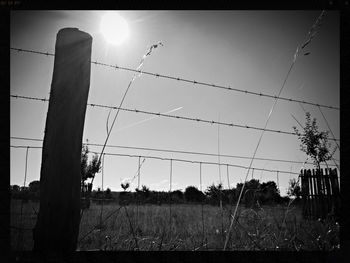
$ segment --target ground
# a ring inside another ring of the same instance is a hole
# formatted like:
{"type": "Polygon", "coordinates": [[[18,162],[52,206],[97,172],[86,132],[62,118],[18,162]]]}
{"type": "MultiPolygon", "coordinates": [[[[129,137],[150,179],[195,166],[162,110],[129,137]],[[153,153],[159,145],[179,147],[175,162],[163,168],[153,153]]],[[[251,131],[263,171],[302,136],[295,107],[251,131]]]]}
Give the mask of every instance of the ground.
{"type": "MultiPolygon", "coordinates": [[[[198,204],[170,205],[136,205],[120,206],[115,203],[104,204],[102,208],[101,204],[93,203],[90,208],[84,212],[81,222],[79,235],[78,250],[93,250],[97,249],[108,250],[223,250],[230,224],[230,209],[234,210],[234,206],[225,206],[222,211],[220,207],[198,204]],[[101,211],[102,209],[102,225],[101,223],[101,211]]],[[[252,209],[242,207],[238,211],[238,220],[233,224],[227,244],[227,250],[287,250],[291,251],[312,250],[339,250],[339,224],[332,219],[311,221],[303,219],[300,206],[296,206],[279,205],[281,206],[263,206],[252,209]]],[[[23,203],[21,220],[21,200],[11,200],[11,246],[13,250],[31,250],[33,246],[32,231],[36,221],[36,213],[39,209],[39,203],[31,201],[23,203]]]]}

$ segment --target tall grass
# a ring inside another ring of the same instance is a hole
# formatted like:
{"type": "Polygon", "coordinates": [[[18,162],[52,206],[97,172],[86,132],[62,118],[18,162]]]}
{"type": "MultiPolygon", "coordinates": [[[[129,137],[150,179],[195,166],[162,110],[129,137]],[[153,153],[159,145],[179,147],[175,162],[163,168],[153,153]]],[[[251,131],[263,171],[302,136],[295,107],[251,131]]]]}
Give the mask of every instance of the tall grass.
{"type": "MultiPolygon", "coordinates": [[[[121,207],[116,204],[108,204],[104,206],[102,218],[110,217],[100,225],[100,205],[93,204],[86,212],[82,218],[80,228],[78,250],[157,250],[222,250],[230,221],[230,207],[224,207],[223,232],[221,228],[222,220],[220,207],[203,205],[204,223],[205,227],[203,232],[201,205],[182,204],[184,205],[172,205],[172,216],[171,225],[169,225],[169,206],[145,205],[139,207],[139,214],[137,219],[137,205],[121,207]]],[[[232,231],[227,246],[227,250],[286,250],[290,251],[311,250],[332,250],[339,249],[339,224],[332,219],[324,220],[309,221],[303,219],[301,208],[292,204],[288,206],[264,206],[253,209],[239,207],[236,219],[236,226],[232,231]]],[[[23,227],[29,230],[23,230],[23,250],[31,250],[33,246],[32,233],[30,229],[34,227],[36,219],[36,215],[33,209],[38,210],[39,203],[29,202],[23,205],[23,227]]],[[[16,248],[20,216],[20,201],[14,199],[11,204],[11,241],[12,249],[16,248]]]]}

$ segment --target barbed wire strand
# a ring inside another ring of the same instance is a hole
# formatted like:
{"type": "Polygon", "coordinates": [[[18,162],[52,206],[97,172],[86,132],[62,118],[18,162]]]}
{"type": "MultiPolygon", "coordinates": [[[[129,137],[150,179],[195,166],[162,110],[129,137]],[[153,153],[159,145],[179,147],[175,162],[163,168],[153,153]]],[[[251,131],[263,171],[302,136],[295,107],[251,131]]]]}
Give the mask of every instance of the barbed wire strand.
{"type": "MultiPolygon", "coordinates": [[[[89,103],[86,105],[93,107],[97,107],[111,109],[115,109],[130,112],[140,113],[144,114],[164,117],[169,118],[185,120],[210,124],[216,124],[225,126],[230,127],[235,127],[248,129],[252,129],[261,131],[270,132],[289,135],[297,136],[298,135],[294,132],[283,131],[281,130],[270,129],[246,125],[217,121],[211,120],[207,120],[198,118],[181,116],[177,115],[165,114],[164,113],[141,110],[137,109],[133,109],[117,107],[104,105],[100,104],[95,104],[89,103]]],[[[33,99],[39,101],[48,101],[48,99],[42,98],[37,98],[29,97],[14,95],[9,95],[12,97],[16,98],[29,99],[33,99]]],[[[335,140],[339,141],[339,139],[335,139],[331,138],[331,140],[335,140]]],[[[113,128],[113,124],[112,122],[112,126],[113,128]]]]}
{"type": "MultiPolygon", "coordinates": [[[[213,153],[196,152],[192,151],[171,150],[169,149],[150,148],[144,147],[125,146],[117,145],[108,145],[107,143],[106,147],[114,148],[129,149],[141,150],[154,151],[163,152],[176,153],[193,155],[197,155],[210,156],[217,157],[217,154],[213,153]]],[[[291,160],[293,161],[287,160],[278,159],[266,158],[261,158],[255,157],[255,160],[269,161],[276,162],[283,162],[288,163],[303,164],[303,162],[299,161],[291,160]]],[[[252,159],[252,157],[247,156],[229,155],[225,154],[221,154],[221,157],[235,158],[240,159],[252,159]]],[[[10,136],[11,139],[21,140],[36,141],[41,142],[44,140],[40,139],[10,136]]],[[[102,147],[103,145],[102,144],[90,143],[82,143],[85,145],[102,147]]],[[[308,162],[306,163],[308,164],[312,164],[314,163],[308,162]]],[[[328,164],[331,166],[336,166],[334,165],[328,164]]],[[[337,159],[334,160],[338,161],[337,159]]]]}
{"type": "MultiPolygon", "coordinates": [[[[233,88],[230,86],[226,86],[199,81],[193,80],[161,74],[138,70],[133,69],[116,65],[113,65],[99,62],[96,60],[90,63],[101,66],[108,67],[114,69],[118,69],[151,76],[158,78],[162,78],[179,81],[193,84],[203,86],[237,92],[245,94],[276,99],[277,96],[269,94],[239,89],[237,88],[233,88]]],[[[319,106],[325,108],[336,110],[340,110],[340,108],[338,107],[326,105],[321,104],[307,101],[284,97],[278,97],[278,99],[285,101],[306,104],[314,106],[319,106]]],[[[41,52],[32,50],[16,48],[11,47],[10,49],[16,51],[21,52],[25,52],[43,55],[50,56],[54,56],[54,54],[46,52],[41,52]]]]}

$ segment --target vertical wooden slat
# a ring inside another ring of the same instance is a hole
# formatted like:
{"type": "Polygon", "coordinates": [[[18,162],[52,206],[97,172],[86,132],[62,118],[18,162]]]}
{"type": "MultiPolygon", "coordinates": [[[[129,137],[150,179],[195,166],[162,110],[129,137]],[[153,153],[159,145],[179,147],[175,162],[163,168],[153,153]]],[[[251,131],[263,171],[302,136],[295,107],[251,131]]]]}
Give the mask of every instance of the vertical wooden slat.
{"type": "Polygon", "coordinates": [[[308,218],[310,213],[309,202],[309,187],[307,174],[305,168],[302,172],[303,174],[305,186],[305,192],[306,200],[305,198],[306,204],[305,203],[306,208],[306,214],[308,218]]]}
{"type": "Polygon", "coordinates": [[[331,209],[331,194],[329,178],[329,169],[325,169],[324,181],[325,185],[326,193],[326,201],[327,205],[326,208],[327,206],[326,212],[327,210],[327,214],[329,214],[331,209]]]}
{"type": "Polygon", "coordinates": [[[313,192],[312,175],[311,170],[307,170],[307,173],[309,185],[309,201],[310,205],[309,203],[310,211],[310,219],[313,215],[315,210],[314,206],[313,197],[313,192]]]}
{"type": "Polygon", "coordinates": [[[324,218],[324,205],[323,192],[322,181],[321,183],[322,170],[320,169],[316,169],[316,180],[318,192],[318,198],[317,203],[319,211],[318,217],[323,218],[324,218]]]}
{"type": "Polygon", "coordinates": [[[308,175],[307,170],[305,170],[303,171],[304,175],[305,188],[306,202],[306,213],[308,218],[310,218],[311,214],[311,209],[310,194],[309,179],[308,175]]]}
{"type": "Polygon", "coordinates": [[[315,215],[316,218],[320,218],[321,213],[320,204],[320,197],[318,181],[318,173],[317,169],[313,169],[313,174],[314,186],[316,190],[315,191],[316,195],[315,202],[317,208],[316,209],[317,211],[315,215]]]}
{"type": "Polygon", "coordinates": [[[332,183],[332,187],[334,202],[334,212],[336,217],[340,216],[339,215],[340,203],[340,195],[338,179],[337,173],[337,169],[333,169],[333,171],[331,171],[332,183]]]}
{"type": "Polygon", "coordinates": [[[308,179],[307,177],[309,184],[309,193],[310,209],[310,218],[312,218],[312,214],[313,216],[315,210],[314,207],[313,198],[313,194],[314,190],[312,185],[311,170],[307,170],[307,175],[308,179]]]}
{"type": "Polygon", "coordinates": [[[313,188],[314,192],[313,193],[314,196],[313,201],[315,210],[313,215],[314,216],[312,217],[316,219],[319,215],[319,211],[318,200],[319,199],[317,185],[316,178],[316,174],[315,169],[312,169],[312,178],[313,188]]]}
{"type": "Polygon", "coordinates": [[[307,197],[306,193],[306,189],[305,178],[303,174],[303,170],[301,170],[300,173],[301,188],[302,196],[302,213],[304,218],[308,217],[307,216],[307,208],[306,204],[307,206],[306,195],[307,197]]]}
{"type": "Polygon", "coordinates": [[[306,202],[306,210],[307,216],[309,219],[311,215],[311,211],[310,194],[309,178],[308,175],[307,170],[304,170],[304,179],[305,183],[306,187],[305,185],[306,202]]]}
{"type": "Polygon", "coordinates": [[[331,211],[333,214],[333,216],[335,212],[336,194],[336,185],[333,174],[334,173],[333,170],[330,170],[329,174],[330,178],[331,189],[332,193],[332,207],[331,211]]]}

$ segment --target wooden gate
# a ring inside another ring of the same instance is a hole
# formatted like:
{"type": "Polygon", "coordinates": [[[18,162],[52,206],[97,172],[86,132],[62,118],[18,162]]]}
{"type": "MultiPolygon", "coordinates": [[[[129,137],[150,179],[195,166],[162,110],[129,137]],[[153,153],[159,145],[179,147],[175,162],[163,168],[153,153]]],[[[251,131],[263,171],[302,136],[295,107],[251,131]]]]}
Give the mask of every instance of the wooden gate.
{"type": "Polygon", "coordinates": [[[303,205],[303,218],[314,219],[332,217],[339,218],[340,202],[340,190],[337,172],[337,169],[324,169],[318,170],[311,169],[313,170],[302,170],[300,175],[301,179],[301,185],[303,205]]]}

